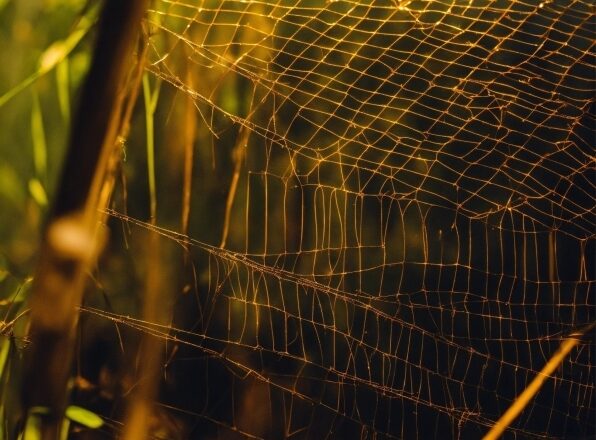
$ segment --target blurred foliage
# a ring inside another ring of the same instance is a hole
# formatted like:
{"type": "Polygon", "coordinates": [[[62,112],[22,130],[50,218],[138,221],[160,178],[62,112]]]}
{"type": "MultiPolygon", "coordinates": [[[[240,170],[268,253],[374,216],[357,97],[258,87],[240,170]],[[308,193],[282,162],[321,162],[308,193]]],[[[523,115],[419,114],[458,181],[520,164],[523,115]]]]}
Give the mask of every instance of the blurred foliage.
{"type": "MultiPolygon", "coordinates": [[[[13,439],[23,422],[19,401],[22,351],[27,345],[26,298],[38,248],[41,228],[57,182],[68,136],[70,115],[79,85],[88,68],[92,36],[90,32],[97,8],[91,7],[83,0],[47,0],[43,1],[0,1],[0,132],[0,272],[0,421],[0,438],[13,439]]],[[[25,438],[35,438],[35,420],[30,420],[24,433],[25,438]]]]}
{"type": "MultiPolygon", "coordinates": [[[[316,434],[370,434],[390,412],[401,413],[385,426],[397,434],[413,407],[421,416],[406,428],[434,430],[468,423],[468,413],[457,413],[475,399],[487,364],[499,381],[511,367],[517,385],[490,395],[494,413],[522,388],[530,373],[523,360],[507,358],[502,341],[541,361],[548,347],[530,345],[534,337],[555,345],[556,337],[592,315],[578,307],[573,318],[548,318],[545,337],[535,300],[552,281],[519,243],[534,240],[535,249],[548,249],[549,231],[540,236],[524,213],[507,224],[505,204],[515,193],[535,193],[499,175],[513,167],[531,165],[536,159],[486,153],[537,148],[522,136],[495,140],[485,127],[523,134],[526,128],[515,114],[514,98],[509,120],[484,109],[497,101],[476,96],[455,106],[461,92],[449,82],[455,78],[474,86],[474,73],[491,87],[503,80],[515,90],[526,89],[501,71],[526,50],[523,38],[508,34],[511,50],[493,51],[492,33],[512,31],[475,18],[485,10],[481,6],[455,14],[449,2],[411,2],[408,16],[400,2],[358,2],[303,1],[295,12],[283,3],[206,0],[202,3],[155,1],[147,22],[149,67],[142,80],[128,138],[122,140],[123,158],[111,206],[124,216],[107,220],[110,236],[105,253],[90,275],[79,332],[78,354],[71,384],[74,398],[66,418],[76,426],[117,432],[122,425],[124,400],[135,383],[139,335],[150,334],[167,341],[159,408],[148,422],[154,434],[166,438],[225,433],[239,436],[242,427],[258,436],[294,429],[316,434]],[[169,322],[147,323],[136,319],[152,266],[160,269],[163,310],[174,309],[169,322]],[[442,40],[428,37],[438,22],[467,41],[456,50],[438,51],[442,40]],[[415,391],[412,377],[429,373],[437,388],[453,386],[449,399],[434,395],[435,388],[415,391]],[[163,233],[156,267],[146,262],[150,234],[163,233]],[[536,267],[537,284],[521,278],[519,266],[536,267]],[[520,334],[491,336],[505,321],[520,334]],[[191,210],[184,215],[183,186],[189,184],[191,210]],[[460,379],[454,366],[458,356],[469,360],[460,379]],[[183,170],[191,149],[192,179],[186,183],[183,170]],[[174,234],[176,230],[197,240],[192,246],[174,234]],[[433,403],[450,408],[435,419],[433,403]],[[332,421],[319,427],[311,421],[322,415],[332,421]],[[135,218],[164,227],[156,232],[135,218]],[[496,64],[474,70],[486,58],[496,64]],[[467,53],[476,43],[482,56],[467,53]],[[504,311],[516,294],[516,308],[504,311]]],[[[4,393],[17,385],[18,361],[26,343],[25,303],[44,217],[54,195],[79,86],[89,66],[96,2],[81,0],[0,0],[0,320],[0,417],[7,421],[0,435],[18,428],[17,400],[4,393]]],[[[583,286],[580,279],[547,312],[582,299],[583,286]]],[[[564,255],[572,269],[559,272],[575,282],[577,260],[564,255]]],[[[488,414],[468,431],[478,434],[493,414],[488,414]]],[[[541,93],[531,92],[537,108],[543,104],[541,93]]],[[[565,254],[566,238],[559,238],[560,255],[565,254]]],[[[534,115],[536,127],[549,125],[534,115]]],[[[559,220],[545,209],[547,220],[559,220]]]]}
{"type": "Polygon", "coordinates": [[[68,135],[70,110],[75,92],[88,67],[90,37],[86,35],[88,26],[81,28],[80,23],[85,2],[80,0],[55,0],[51,1],[5,1],[0,4],[0,85],[0,123],[2,134],[0,141],[0,204],[2,212],[0,219],[0,252],[10,273],[21,278],[31,273],[35,252],[38,246],[40,226],[55,187],[68,135]]]}

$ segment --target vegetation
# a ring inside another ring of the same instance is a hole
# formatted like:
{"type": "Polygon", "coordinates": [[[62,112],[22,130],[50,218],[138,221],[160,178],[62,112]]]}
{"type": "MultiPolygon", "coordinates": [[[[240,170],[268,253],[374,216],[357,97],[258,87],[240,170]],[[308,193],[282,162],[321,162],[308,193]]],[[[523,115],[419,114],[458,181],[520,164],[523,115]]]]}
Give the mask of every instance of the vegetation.
{"type": "Polygon", "coordinates": [[[134,2],[66,0],[0,2],[0,439],[199,438],[481,438],[511,406],[516,410],[501,427],[510,438],[585,438],[595,434],[594,387],[594,159],[594,11],[589,2],[418,1],[313,1],[159,0],[134,2]],[[138,36],[135,26],[111,21],[133,4],[146,10],[138,36]],[[102,34],[110,42],[100,57],[102,34]]]}

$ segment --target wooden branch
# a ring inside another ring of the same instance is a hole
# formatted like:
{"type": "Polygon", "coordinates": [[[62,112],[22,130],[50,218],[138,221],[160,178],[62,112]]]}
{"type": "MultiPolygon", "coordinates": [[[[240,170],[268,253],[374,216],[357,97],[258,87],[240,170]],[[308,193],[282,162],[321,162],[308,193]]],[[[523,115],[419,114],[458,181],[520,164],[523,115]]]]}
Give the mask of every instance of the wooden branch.
{"type": "Polygon", "coordinates": [[[134,44],[137,39],[141,21],[146,8],[146,0],[105,0],[91,66],[83,87],[72,128],[66,159],[56,196],[43,237],[38,265],[32,289],[30,331],[31,346],[26,355],[26,368],[23,389],[23,398],[26,408],[41,406],[47,408],[48,414],[42,418],[42,439],[58,439],[67,397],[67,381],[71,372],[75,332],[78,316],[77,309],[81,301],[86,271],[101,247],[98,231],[98,204],[103,183],[106,177],[122,122],[122,105],[125,93],[124,83],[130,68],[134,44]]]}

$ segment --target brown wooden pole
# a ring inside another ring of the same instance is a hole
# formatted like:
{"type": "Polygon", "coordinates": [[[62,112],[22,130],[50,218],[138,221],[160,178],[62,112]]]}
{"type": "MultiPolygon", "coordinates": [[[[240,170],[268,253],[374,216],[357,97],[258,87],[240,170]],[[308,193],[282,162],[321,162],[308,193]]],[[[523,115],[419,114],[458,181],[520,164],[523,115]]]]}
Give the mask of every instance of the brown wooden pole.
{"type": "Polygon", "coordinates": [[[47,415],[42,417],[41,433],[44,440],[58,439],[67,397],[67,382],[71,372],[75,332],[84,284],[85,272],[101,247],[98,238],[98,212],[101,188],[106,177],[121,123],[122,105],[125,93],[125,80],[130,70],[134,45],[137,40],[147,0],[105,0],[98,27],[97,38],[91,66],[83,86],[73,124],[62,175],[44,233],[30,301],[31,312],[29,333],[31,344],[26,355],[25,373],[23,387],[23,401],[27,409],[39,406],[46,408],[47,415]]]}

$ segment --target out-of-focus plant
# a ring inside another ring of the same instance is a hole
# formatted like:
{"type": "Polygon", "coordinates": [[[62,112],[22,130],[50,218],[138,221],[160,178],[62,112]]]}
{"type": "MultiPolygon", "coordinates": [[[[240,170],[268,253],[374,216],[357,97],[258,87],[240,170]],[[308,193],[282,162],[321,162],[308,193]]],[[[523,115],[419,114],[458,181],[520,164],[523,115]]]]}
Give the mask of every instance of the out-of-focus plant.
{"type": "MultiPolygon", "coordinates": [[[[2,267],[13,275],[24,277],[30,272],[39,237],[38,232],[47,204],[53,193],[68,134],[73,90],[76,90],[89,64],[89,35],[97,14],[96,6],[85,7],[85,0],[29,2],[5,1],[0,2],[0,116],[0,158],[0,204],[2,211],[0,218],[0,253],[9,267],[2,267]]],[[[0,295],[4,291],[0,285],[0,295]]]]}
{"type": "MultiPolygon", "coordinates": [[[[24,416],[21,412],[18,395],[23,349],[27,344],[27,314],[26,299],[30,285],[30,278],[39,243],[39,234],[48,203],[53,194],[69,129],[72,100],[89,64],[89,43],[97,13],[97,5],[83,0],[57,0],[42,2],[25,2],[2,0],[0,4],[0,128],[0,213],[0,387],[0,439],[13,438],[22,427],[24,416]]],[[[79,413],[75,410],[71,419],[76,421],[79,413]]],[[[28,422],[29,433],[23,438],[31,438],[31,426],[28,422]]]]}

